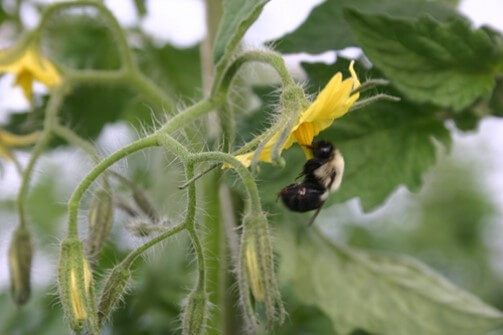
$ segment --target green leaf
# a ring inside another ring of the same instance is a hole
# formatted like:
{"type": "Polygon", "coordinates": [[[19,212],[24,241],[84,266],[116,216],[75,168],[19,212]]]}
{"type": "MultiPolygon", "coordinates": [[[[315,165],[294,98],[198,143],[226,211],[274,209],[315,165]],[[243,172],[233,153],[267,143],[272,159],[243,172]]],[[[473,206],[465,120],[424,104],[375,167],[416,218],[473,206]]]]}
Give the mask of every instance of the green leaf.
{"type": "Polygon", "coordinates": [[[147,15],[147,11],[146,0],[134,0],[134,4],[136,9],[137,14],[142,18],[146,16],[147,15]]]}
{"type": "Polygon", "coordinates": [[[494,85],[494,78],[497,67],[503,62],[503,49],[494,43],[494,37],[484,29],[473,30],[466,20],[459,18],[445,23],[441,23],[429,17],[425,17],[412,21],[392,18],[380,15],[365,15],[352,10],[346,10],[345,15],[366,54],[370,59],[393,83],[401,91],[413,100],[421,102],[430,102],[445,107],[450,107],[460,111],[480,97],[489,95],[494,85]]]}
{"type": "Polygon", "coordinates": [[[439,19],[443,19],[451,15],[455,15],[455,12],[438,1],[412,0],[404,0],[400,1],[392,0],[327,0],[313,10],[305,22],[297,29],[293,32],[286,35],[280,39],[272,42],[278,50],[284,53],[292,53],[305,52],[315,54],[330,50],[337,50],[352,46],[356,46],[357,42],[355,36],[344,18],[343,13],[343,8],[353,8],[368,13],[381,13],[390,15],[396,17],[416,17],[424,13],[427,13],[439,19]]]}
{"type": "Polygon", "coordinates": [[[104,23],[97,19],[92,17],[81,15],[67,15],[62,14],[49,21],[44,32],[44,36],[43,40],[47,45],[47,51],[50,57],[60,64],[79,69],[117,69],[120,65],[118,50],[113,37],[109,29],[104,23]]]}
{"type": "Polygon", "coordinates": [[[456,287],[421,263],[410,258],[384,255],[334,245],[320,234],[304,228],[296,234],[291,233],[291,229],[282,231],[282,237],[278,244],[281,256],[280,279],[293,287],[298,299],[304,303],[316,306],[329,316],[338,334],[348,334],[357,327],[374,334],[398,335],[411,334],[442,335],[448,334],[467,335],[485,335],[488,331],[503,326],[503,314],[471,294],[456,287]]]}
{"type": "Polygon", "coordinates": [[[438,140],[449,148],[451,139],[450,134],[442,121],[436,119],[434,110],[429,110],[405,101],[399,103],[387,102],[380,102],[363,109],[354,112],[335,122],[331,128],[322,134],[322,138],[330,139],[339,147],[345,158],[346,164],[343,183],[339,191],[333,196],[329,198],[328,202],[340,202],[359,196],[363,210],[368,211],[378,206],[400,185],[405,185],[411,190],[416,190],[421,186],[423,174],[436,162],[436,148],[434,140],[438,140]]]}
{"type": "Polygon", "coordinates": [[[98,136],[104,126],[108,123],[114,122],[122,118],[125,108],[134,96],[130,91],[122,87],[83,86],[73,90],[71,95],[66,98],[62,107],[60,119],[62,123],[72,129],[85,139],[93,138],[98,136]]]}
{"type": "Polygon", "coordinates": [[[492,115],[500,117],[503,117],[503,79],[499,79],[501,80],[498,80],[494,89],[493,94],[490,100],[489,105],[491,112],[492,115]]]}
{"type": "Polygon", "coordinates": [[[263,7],[269,0],[224,0],[223,7],[224,12],[217,33],[214,46],[213,55],[215,64],[221,62],[226,63],[229,58],[232,54],[243,36],[253,22],[257,19],[261,12],[263,7]]]}
{"type": "Polygon", "coordinates": [[[142,71],[165,91],[169,92],[171,96],[182,100],[187,103],[194,100],[202,97],[201,68],[200,60],[199,45],[190,48],[180,49],[176,48],[169,44],[165,44],[161,47],[155,46],[151,41],[145,41],[144,45],[137,51],[140,67],[142,71]]]}

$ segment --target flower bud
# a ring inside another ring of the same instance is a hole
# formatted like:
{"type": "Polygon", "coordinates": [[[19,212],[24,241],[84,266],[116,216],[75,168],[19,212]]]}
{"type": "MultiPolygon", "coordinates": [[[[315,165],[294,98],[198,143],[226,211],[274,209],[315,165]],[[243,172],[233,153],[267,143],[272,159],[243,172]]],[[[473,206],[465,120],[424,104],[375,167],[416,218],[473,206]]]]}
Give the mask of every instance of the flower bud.
{"type": "Polygon", "coordinates": [[[27,302],[30,296],[31,289],[30,288],[30,277],[32,258],[32,246],[29,231],[23,227],[19,227],[14,232],[12,240],[9,249],[8,257],[10,274],[11,294],[13,299],[16,304],[21,305],[27,302]]]}
{"type": "Polygon", "coordinates": [[[250,327],[254,327],[257,323],[256,313],[250,298],[250,290],[255,302],[263,304],[268,325],[269,326],[276,321],[283,322],[285,312],[282,303],[274,270],[274,266],[272,250],[268,228],[267,217],[262,213],[255,215],[246,215],[243,220],[243,229],[241,245],[239,284],[241,301],[243,304],[247,321],[250,327]]]}
{"type": "Polygon", "coordinates": [[[60,299],[66,316],[70,323],[71,328],[78,333],[83,327],[85,322],[89,321],[91,325],[95,322],[96,318],[94,314],[95,307],[91,305],[93,301],[92,292],[92,276],[88,261],[85,257],[82,244],[80,240],[71,238],[63,241],[61,248],[60,261],[58,271],[58,282],[60,299]]]}
{"type": "Polygon", "coordinates": [[[88,218],[89,232],[86,242],[86,252],[90,257],[94,257],[99,254],[110,231],[113,223],[113,202],[111,194],[103,189],[97,192],[92,203],[88,218]]]}
{"type": "Polygon", "coordinates": [[[208,310],[207,306],[208,306],[206,294],[201,290],[195,290],[190,293],[185,309],[182,322],[182,335],[196,335],[203,334],[205,329],[206,325],[208,310]]]}
{"type": "Polygon", "coordinates": [[[101,295],[98,307],[98,321],[100,326],[110,314],[120,301],[123,295],[126,291],[127,285],[131,277],[131,273],[130,269],[126,268],[120,264],[114,268],[108,277],[104,285],[101,295]]]}

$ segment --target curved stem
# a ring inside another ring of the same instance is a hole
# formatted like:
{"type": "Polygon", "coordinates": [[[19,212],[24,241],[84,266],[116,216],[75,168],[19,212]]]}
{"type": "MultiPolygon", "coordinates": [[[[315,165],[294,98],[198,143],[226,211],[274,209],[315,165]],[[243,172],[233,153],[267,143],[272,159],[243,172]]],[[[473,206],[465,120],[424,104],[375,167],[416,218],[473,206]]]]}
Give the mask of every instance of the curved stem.
{"type": "Polygon", "coordinates": [[[82,138],[70,129],[58,123],[53,125],[52,129],[55,135],[59,136],[65,140],[69,143],[81,149],[92,159],[94,163],[99,163],[99,156],[96,151],[94,147],[87,141],[82,138]]]}
{"type": "MultiPolygon", "coordinates": [[[[198,277],[197,282],[199,287],[204,287],[205,283],[205,278],[206,270],[204,255],[201,242],[196,230],[195,221],[196,199],[196,194],[195,183],[189,186],[187,194],[188,199],[187,202],[187,210],[186,219],[187,229],[191,238],[196,255],[197,259],[198,277]]],[[[185,170],[187,178],[192,178],[194,174],[194,168],[192,162],[187,162],[185,170]]]]}
{"type": "Polygon", "coordinates": [[[69,217],[68,226],[68,237],[72,237],[76,238],[78,236],[77,217],[79,205],[83,195],[86,190],[99,175],[104,172],[117,161],[141,149],[158,145],[157,136],[154,134],[136,141],[122,148],[106,158],[96,165],[81,182],[72,194],[68,204],[68,213],[69,217]]]}
{"type": "Polygon", "coordinates": [[[219,152],[206,152],[191,155],[189,161],[196,163],[204,161],[217,161],[225,163],[230,165],[236,172],[240,177],[246,189],[249,196],[250,204],[252,212],[258,213],[262,212],[259,193],[257,186],[253,177],[248,169],[238,161],[235,157],[230,154],[219,152]]]}
{"type": "Polygon", "coordinates": [[[164,141],[161,143],[167,146],[172,150],[176,150],[175,153],[182,158],[186,157],[189,153],[180,143],[168,136],[162,136],[182,127],[206,113],[215,107],[216,103],[212,101],[203,100],[175,116],[165,125],[155,133],[151,135],[136,141],[110,155],[94,167],[76,188],[71,197],[68,204],[69,217],[68,228],[68,237],[76,237],[78,232],[77,223],[77,215],[80,202],[84,193],[92,183],[100,174],[104,172],[112,165],[119,160],[131,154],[144,148],[161,145],[158,140],[164,141]]]}
{"type": "Polygon", "coordinates": [[[50,16],[59,11],[70,8],[77,7],[95,7],[103,16],[107,20],[118,45],[118,53],[122,63],[122,67],[130,71],[136,68],[132,53],[128,45],[126,35],[113,15],[103,4],[97,1],[83,0],[78,1],[64,2],[51,5],[44,11],[38,25],[37,30],[41,31],[50,17],[50,16]]]}
{"type": "Polygon", "coordinates": [[[48,144],[51,138],[52,128],[56,122],[56,118],[64,97],[64,85],[54,91],[51,95],[46,111],[46,116],[44,122],[44,128],[41,135],[34,148],[26,169],[24,171],[20,189],[16,200],[20,226],[24,228],[26,224],[25,205],[28,192],[29,184],[30,183],[33,170],[40,156],[48,144]]]}
{"type": "Polygon", "coordinates": [[[174,235],[177,233],[182,231],[187,228],[187,221],[182,223],[175,226],[155,237],[150,240],[131,252],[126,257],[121,263],[124,267],[128,268],[132,265],[141,254],[153,246],[174,235]]]}
{"type": "Polygon", "coordinates": [[[136,89],[144,95],[148,99],[155,104],[158,109],[165,111],[172,115],[176,114],[177,110],[173,101],[173,100],[163,93],[161,89],[147,77],[144,74],[137,70],[133,70],[130,74],[128,78],[128,84],[132,87],[136,89]]]}
{"type": "Polygon", "coordinates": [[[264,63],[271,65],[276,70],[280,77],[284,87],[295,84],[287,69],[283,58],[278,54],[274,52],[262,51],[250,51],[241,55],[228,67],[223,75],[219,78],[215,78],[211,92],[211,96],[217,96],[219,92],[224,92],[225,95],[230,85],[238,70],[244,63],[252,61],[264,63]]]}
{"type": "Polygon", "coordinates": [[[195,104],[188,108],[184,111],[177,114],[170,120],[160,129],[159,128],[158,133],[171,133],[176,130],[181,128],[205,114],[219,106],[220,102],[216,100],[208,99],[207,100],[203,100],[195,104]]]}

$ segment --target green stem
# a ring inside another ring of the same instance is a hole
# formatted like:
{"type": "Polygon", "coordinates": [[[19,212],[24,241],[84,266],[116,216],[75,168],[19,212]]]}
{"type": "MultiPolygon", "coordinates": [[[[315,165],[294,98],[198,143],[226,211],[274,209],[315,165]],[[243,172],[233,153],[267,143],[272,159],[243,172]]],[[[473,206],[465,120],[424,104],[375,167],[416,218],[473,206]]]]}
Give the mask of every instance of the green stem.
{"type": "Polygon", "coordinates": [[[84,193],[98,176],[119,160],[131,154],[144,148],[161,145],[160,140],[172,150],[176,150],[175,154],[181,158],[187,157],[188,153],[185,148],[169,136],[162,136],[183,127],[188,123],[193,121],[215,107],[216,103],[211,101],[203,100],[180,113],[174,116],[168,123],[155,133],[151,135],[136,141],[127,146],[122,148],[106,158],[94,167],[76,188],[71,197],[68,204],[68,213],[69,217],[68,226],[68,237],[75,237],[78,235],[77,220],[78,209],[81,200],[84,193]]]}
{"type": "Polygon", "coordinates": [[[128,72],[122,69],[116,70],[94,70],[90,69],[82,70],[77,70],[69,68],[61,68],[62,72],[71,84],[98,84],[102,85],[111,84],[121,84],[126,82],[128,78],[128,72]]]}
{"type": "Polygon", "coordinates": [[[79,148],[83,151],[92,159],[94,163],[99,163],[99,157],[95,149],[92,144],[82,138],[70,129],[57,123],[52,128],[55,135],[59,136],[65,140],[69,143],[79,148]]]}
{"type": "Polygon", "coordinates": [[[220,152],[206,152],[204,153],[199,153],[191,155],[190,160],[192,162],[197,163],[205,161],[216,161],[228,164],[233,168],[240,177],[246,189],[247,193],[249,197],[250,204],[250,208],[253,213],[262,213],[262,211],[258,189],[254,179],[249,170],[243,165],[232,155],[220,152]]]}
{"type": "Polygon", "coordinates": [[[80,1],[74,1],[57,3],[47,7],[43,13],[38,25],[37,31],[41,31],[50,17],[55,13],[69,8],[80,7],[94,7],[99,11],[108,22],[118,46],[118,53],[121,59],[122,67],[132,72],[136,67],[132,53],[128,45],[126,35],[113,15],[102,3],[96,1],[84,0],[80,1]]]}
{"type": "Polygon", "coordinates": [[[202,191],[205,200],[204,205],[204,222],[205,232],[203,241],[205,248],[207,271],[206,289],[210,293],[209,299],[210,305],[215,306],[209,321],[208,335],[215,334],[222,334],[225,316],[224,313],[225,291],[224,280],[227,268],[226,255],[226,248],[223,223],[223,214],[220,207],[221,203],[219,194],[220,184],[222,174],[221,170],[216,170],[208,175],[202,183],[204,185],[202,191]]]}
{"type": "Polygon", "coordinates": [[[180,232],[187,228],[187,221],[184,222],[175,226],[155,237],[150,240],[128,254],[121,263],[121,266],[124,266],[126,268],[130,268],[131,266],[136,260],[142,254],[151,247],[180,232]]]}
{"type": "Polygon", "coordinates": [[[137,90],[153,103],[156,105],[157,109],[167,112],[172,115],[176,114],[176,108],[174,103],[171,98],[168,98],[166,94],[163,93],[161,89],[142,73],[138,71],[133,71],[130,75],[128,81],[129,85],[137,90]]]}
{"type": "Polygon", "coordinates": [[[52,93],[46,109],[46,116],[44,122],[44,128],[41,135],[34,148],[26,169],[24,171],[20,189],[17,198],[17,207],[19,219],[19,224],[22,228],[26,226],[25,206],[28,192],[29,184],[31,180],[32,173],[38,159],[49,143],[51,138],[52,128],[56,122],[57,115],[64,98],[64,85],[63,85],[52,93]]]}
{"type": "Polygon", "coordinates": [[[283,86],[286,87],[292,85],[296,85],[286,67],[284,60],[281,55],[274,52],[262,51],[250,51],[239,56],[227,69],[224,74],[221,75],[221,78],[216,77],[214,81],[211,93],[212,96],[216,96],[220,92],[226,93],[230,87],[231,83],[237,72],[244,63],[252,61],[264,63],[271,65],[276,70],[280,77],[283,86]]]}
{"type": "Polygon", "coordinates": [[[96,165],[80,183],[73,193],[69,201],[68,208],[69,221],[68,222],[68,238],[78,238],[78,233],[77,218],[79,205],[84,193],[97,177],[108,169],[112,165],[119,160],[135,152],[148,147],[157,146],[158,144],[157,136],[154,134],[136,141],[122,148],[106,158],[96,165]]]}
{"type": "Polygon", "coordinates": [[[207,100],[203,100],[195,104],[188,108],[184,111],[177,114],[161,128],[158,132],[161,133],[171,133],[175,131],[184,127],[198,118],[204,115],[215,108],[220,105],[220,101],[208,99],[207,100]]]}

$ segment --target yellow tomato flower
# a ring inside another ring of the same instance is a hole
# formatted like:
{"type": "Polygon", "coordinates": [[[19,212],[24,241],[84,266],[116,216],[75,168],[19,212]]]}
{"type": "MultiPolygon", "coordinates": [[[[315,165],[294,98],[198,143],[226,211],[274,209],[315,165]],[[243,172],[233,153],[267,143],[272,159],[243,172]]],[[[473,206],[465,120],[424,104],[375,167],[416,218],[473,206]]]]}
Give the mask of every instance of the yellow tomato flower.
{"type": "Polygon", "coordinates": [[[17,77],[14,85],[18,85],[21,87],[26,98],[31,101],[33,93],[32,87],[35,80],[40,82],[50,87],[58,86],[61,82],[61,77],[59,72],[51,62],[40,54],[36,48],[32,46],[29,46],[20,53],[18,57],[11,57],[9,50],[0,51],[0,73],[12,73],[17,77]]]}
{"type": "Polygon", "coordinates": [[[4,130],[0,129],[0,158],[3,157],[10,159],[11,157],[10,148],[14,147],[18,147],[27,146],[35,143],[39,136],[39,132],[35,132],[25,135],[18,135],[12,134],[4,130]]]}
{"type": "MultiPolygon", "coordinates": [[[[306,110],[301,113],[287,140],[280,151],[287,149],[295,142],[301,145],[307,157],[311,158],[312,152],[305,147],[312,144],[314,137],[318,135],[321,131],[329,127],[335,119],[339,118],[346,114],[354,103],[359,97],[359,93],[350,94],[354,89],[361,86],[353,67],[354,62],[351,62],[349,69],[352,77],[343,80],[340,72],[334,75],[315,100],[306,110]]],[[[278,131],[266,144],[259,156],[259,161],[272,162],[271,153],[272,149],[280,136],[281,131],[278,131]]],[[[235,157],[244,165],[248,167],[250,165],[254,155],[254,151],[247,153],[235,157]]]]}

